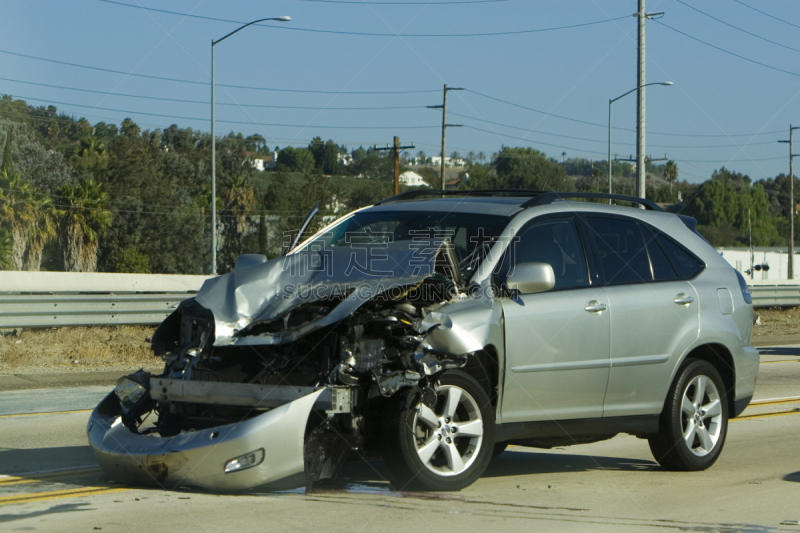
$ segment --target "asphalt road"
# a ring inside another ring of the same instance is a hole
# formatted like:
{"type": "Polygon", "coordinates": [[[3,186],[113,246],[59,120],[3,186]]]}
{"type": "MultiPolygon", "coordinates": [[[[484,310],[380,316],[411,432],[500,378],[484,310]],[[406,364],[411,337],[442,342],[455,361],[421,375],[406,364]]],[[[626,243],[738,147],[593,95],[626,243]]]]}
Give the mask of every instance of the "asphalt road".
{"type": "Polygon", "coordinates": [[[315,530],[328,531],[411,531],[443,528],[466,531],[605,531],[800,532],[800,346],[762,348],[762,362],[754,405],[730,425],[726,445],[718,462],[705,473],[664,472],[653,460],[645,441],[624,435],[601,443],[545,450],[512,447],[492,463],[481,480],[459,493],[403,493],[390,491],[381,461],[356,461],[345,466],[340,484],[313,492],[254,493],[238,496],[136,489],[115,484],[104,477],[87,446],[84,431],[89,411],[110,387],[78,387],[0,392],[0,531],[235,531],[315,530]]]}

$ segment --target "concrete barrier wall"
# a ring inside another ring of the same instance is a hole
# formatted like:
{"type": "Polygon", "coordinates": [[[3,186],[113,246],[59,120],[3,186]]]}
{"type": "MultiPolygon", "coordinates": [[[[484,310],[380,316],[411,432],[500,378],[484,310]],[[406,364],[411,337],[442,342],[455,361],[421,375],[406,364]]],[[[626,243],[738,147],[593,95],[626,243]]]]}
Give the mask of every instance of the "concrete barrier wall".
{"type": "Polygon", "coordinates": [[[101,293],[150,292],[162,293],[171,292],[195,292],[202,286],[203,282],[212,276],[187,275],[135,274],[107,273],[36,272],[19,271],[0,271],[0,293],[30,292],[37,293],[63,293],[68,292],[101,293]]]}

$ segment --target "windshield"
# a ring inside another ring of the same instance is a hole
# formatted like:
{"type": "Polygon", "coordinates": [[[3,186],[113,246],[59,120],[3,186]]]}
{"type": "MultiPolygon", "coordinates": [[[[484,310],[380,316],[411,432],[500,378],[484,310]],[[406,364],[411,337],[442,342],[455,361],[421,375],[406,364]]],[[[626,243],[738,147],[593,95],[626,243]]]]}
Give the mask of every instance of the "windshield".
{"type": "Polygon", "coordinates": [[[467,280],[486,254],[490,246],[497,238],[509,222],[509,217],[468,213],[443,213],[427,211],[367,212],[355,213],[307,245],[314,248],[326,248],[356,245],[411,241],[420,255],[438,249],[443,241],[448,240],[453,244],[463,279],[467,280]]]}

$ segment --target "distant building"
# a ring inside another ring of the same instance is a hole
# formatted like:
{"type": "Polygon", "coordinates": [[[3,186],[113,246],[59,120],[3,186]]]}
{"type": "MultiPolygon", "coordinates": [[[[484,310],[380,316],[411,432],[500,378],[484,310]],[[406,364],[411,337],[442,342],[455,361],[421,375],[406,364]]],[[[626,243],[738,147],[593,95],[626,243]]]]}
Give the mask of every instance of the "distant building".
{"type": "Polygon", "coordinates": [[[351,154],[345,153],[347,154],[340,154],[342,153],[338,154],[338,160],[339,164],[344,166],[348,166],[353,163],[353,158],[351,154]]]}
{"type": "Polygon", "coordinates": [[[459,188],[459,186],[463,180],[461,176],[458,178],[449,180],[445,182],[445,189],[448,190],[455,190],[459,188]]]}
{"type": "Polygon", "coordinates": [[[246,152],[247,159],[249,160],[253,168],[260,171],[268,170],[272,170],[276,167],[277,155],[277,151],[275,151],[270,155],[264,156],[255,152],[246,152]]]}
{"type": "MultiPolygon", "coordinates": [[[[447,167],[463,168],[468,164],[464,159],[458,158],[454,159],[450,157],[444,157],[444,166],[447,167]]],[[[441,165],[441,156],[434,156],[429,159],[432,165],[437,166],[441,165]]]]}
{"type": "Polygon", "coordinates": [[[422,176],[412,171],[407,171],[399,175],[399,183],[404,185],[411,186],[429,186],[422,176]]]}

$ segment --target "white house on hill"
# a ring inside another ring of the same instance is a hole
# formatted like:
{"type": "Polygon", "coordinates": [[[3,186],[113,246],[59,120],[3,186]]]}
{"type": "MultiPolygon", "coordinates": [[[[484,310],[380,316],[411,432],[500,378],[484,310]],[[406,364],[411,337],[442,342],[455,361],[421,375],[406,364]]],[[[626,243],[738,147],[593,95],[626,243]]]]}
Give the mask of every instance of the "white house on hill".
{"type": "Polygon", "coordinates": [[[399,183],[404,185],[411,186],[429,186],[422,176],[412,171],[407,171],[399,175],[399,183]]]}

